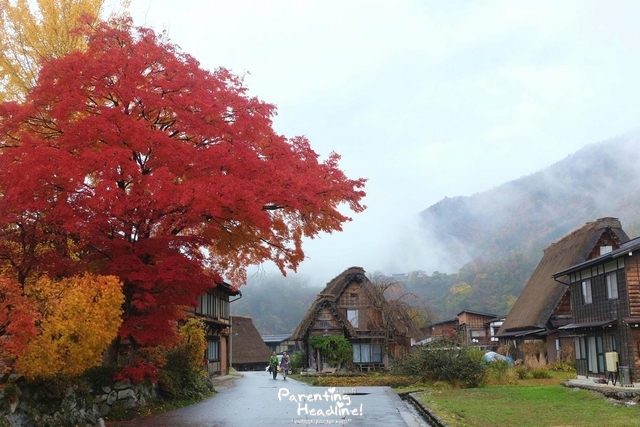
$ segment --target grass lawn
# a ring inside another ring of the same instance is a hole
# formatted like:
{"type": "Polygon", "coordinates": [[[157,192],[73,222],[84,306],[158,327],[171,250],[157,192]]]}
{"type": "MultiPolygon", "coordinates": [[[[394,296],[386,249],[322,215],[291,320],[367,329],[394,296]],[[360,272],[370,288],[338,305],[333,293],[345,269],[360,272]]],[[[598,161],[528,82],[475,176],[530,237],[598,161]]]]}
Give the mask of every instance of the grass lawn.
{"type": "Polygon", "coordinates": [[[519,379],[516,383],[507,385],[489,385],[478,388],[459,388],[443,382],[428,384],[398,384],[399,377],[376,374],[353,376],[332,376],[310,377],[297,375],[292,377],[316,386],[354,386],[391,385],[399,394],[419,390],[416,394],[424,406],[430,409],[450,427],[627,427],[640,426],[640,405],[632,406],[610,403],[602,394],[585,390],[575,390],[560,385],[564,380],[575,377],[575,373],[551,372],[551,378],[527,379],[519,379]]]}
{"type": "Polygon", "coordinates": [[[507,427],[543,427],[547,426],[564,427],[589,427],[616,426],[625,427],[640,426],[640,407],[634,406],[615,405],[606,400],[601,394],[584,390],[575,390],[558,385],[556,381],[531,380],[531,382],[522,381],[516,386],[489,386],[472,389],[454,389],[434,390],[417,394],[422,403],[436,414],[450,427],[492,427],[496,426],[507,427]]]}

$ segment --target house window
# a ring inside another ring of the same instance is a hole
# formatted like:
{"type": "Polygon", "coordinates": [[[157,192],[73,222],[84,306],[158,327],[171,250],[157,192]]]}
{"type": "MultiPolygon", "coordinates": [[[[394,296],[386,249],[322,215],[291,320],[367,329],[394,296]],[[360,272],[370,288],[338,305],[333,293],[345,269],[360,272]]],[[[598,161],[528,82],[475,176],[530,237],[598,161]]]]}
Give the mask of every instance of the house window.
{"type": "Polygon", "coordinates": [[[475,337],[473,338],[480,337],[486,337],[486,331],[484,330],[471,330],[471,337],[475,337]]]}
{"type": "Polygon", "coordinates": [[[593,373],[597,373],[604,372],[604,357],[602,337],[600,336],[595,337],[591,336],[587,338],[587,343],[588,355],[587,359],[588,365],[588,371],[593,373]]]}
{"type": "Polygon", "coordinates": [[[609,336],[610,351],[617,351],[616,340],[616,339],[615,335],[611,334],[609,336]]]}
{"type": "Polygon", "coordinates": [[[221,317],[224,319],[229,319],[230,315],[230,304],[228,300],[221,300],[221,317]]]}
{"type": "Polygon", "coordinates": [[[603,255],[607,253],[612,252],[612,246],[600,246],[600,255],[603,255]]]}
{"type": "Polygon", "coordinates": [[[353,344],[353,363],[382,363],[382,353],[380,344],[353,344]]]}
{"type": "Polygon", "coordinates": [[[210,301],[210,311],[211,317],[218,318],[219,316],[219,304],[220,298],[216,295],[212,295],[212,297],[210,301]]]}
{"type": "Polygon", "coordinates": [[[207,354],[207,359],[210,361],[216,361],[220,360],[220,342],[216,340],[217,341],[209,341],[208,343],[207,354]]]}
{"type": "Polygon", "coordinates": [[[218,316],[218,302],[219,298],[212,294],[207,293],[202,295],[198,298],[198,306],[196,310],[196,313],[204,315],[208,317],[217,318],[218,316]]]}
{"type": "Polygon", "coordinates": [[[585,359],[586,359],[586,347],[585,338],[583,337],[575,337],[575,342],[576,360],[585,359]]]}
{"type": "Polygon", "coordinates": [[[352,325],[353,327],[358,328],[358,323],[359,325],[358,318],[358,310],[354,310],[348,309],[347,312],[347,316],[348,320],[352,325]]]}
{"type": "Polygon", "coordinates": [[[344,292],[341,298],[342,300],[342,304],[346,305],[347,306],[357,306],[358,304],[358,296],[359,294],[355,292],[344,292]]]}
{"type": "Polygon", "coordinates": [[[196,313],[200,314],[204,314],[204,306],[203,308],[204,295],[202,295],[198,297],[198,305],[196,309],[196,313]]]}
{"type": "Polygon", "coordinates": [[[618,299],[617,276],[615,270],[614,272],[608,273],[606,276],[607,294],[607,298],[610,299],[618,299]]]}
{"type": "Polygon", "coordinates": [[[382,361],[382,349],[380,344],[372,344],[371,347],[372,356],[371,360],[375,363],[381,363],[382,361]]]}
{"type": "Polygon", "coordinates": [[[591,281],[592,280],[588,279],[583,281],[582,282],[582,290],[583,302],[584,304],[588,304],[592,303],[591,281]]]}

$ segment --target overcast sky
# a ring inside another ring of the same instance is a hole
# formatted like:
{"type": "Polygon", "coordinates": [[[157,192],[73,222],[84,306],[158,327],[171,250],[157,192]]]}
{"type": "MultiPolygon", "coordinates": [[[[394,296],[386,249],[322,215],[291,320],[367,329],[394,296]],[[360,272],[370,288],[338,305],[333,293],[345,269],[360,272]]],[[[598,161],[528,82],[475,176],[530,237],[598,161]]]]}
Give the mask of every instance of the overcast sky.
{"type": "Polygon", "coordinates": [[[633,131],[640,125],[640,1],[489,1],[319,0],[315,1],[185,0],[132,0],[130,10],[136,24],[167,31],[171,41],[199,60],[203,68],[212,70],[222,65],[243,76],[251,94],[278,107],[275,130],[287,136],[306,135],[323,160],[332,150],[342,155],[341,167],[350,178],[368,177],[366,205],[369,209],[344,226],[344,232],[321,236],[305,245],[308,258],[298,270],[324,283],[352,265],[394,274],[418,269],[430,272],[438,268],[428,262],[430,248],[416,242],[416,214],[445,197],[468,196],[542,169],[589,144],[633,131]]]}

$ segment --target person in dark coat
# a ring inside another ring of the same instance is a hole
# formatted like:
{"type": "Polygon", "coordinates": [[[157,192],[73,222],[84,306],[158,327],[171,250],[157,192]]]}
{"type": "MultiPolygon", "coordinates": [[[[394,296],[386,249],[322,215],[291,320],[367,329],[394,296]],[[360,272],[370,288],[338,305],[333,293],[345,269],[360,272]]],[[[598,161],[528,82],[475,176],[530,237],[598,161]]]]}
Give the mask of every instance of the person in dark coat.
{"type": "Polygon", "coordinates": [[[282,361],[281,359],[280,366],[283,377],[285,381],[288,373],[289,365],[289,357],[287,353],[288,352],[283,352],[282,361]]]}

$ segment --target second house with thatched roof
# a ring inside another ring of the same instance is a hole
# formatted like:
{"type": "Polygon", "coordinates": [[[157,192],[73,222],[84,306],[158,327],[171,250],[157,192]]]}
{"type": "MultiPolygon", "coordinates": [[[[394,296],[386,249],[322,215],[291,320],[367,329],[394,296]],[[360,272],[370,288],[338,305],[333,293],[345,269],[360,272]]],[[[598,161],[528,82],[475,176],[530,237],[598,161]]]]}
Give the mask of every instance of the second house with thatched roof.
{"type": "Polygon", "coordinates": [[[518,347],[538,343],[543,350],[538,356],[538,363],[552,363],[567,356],[572,357],[574,353],[574,334],[565,327],[573,322],[570,287],[554,278],[554,274],[586,261],[597,257],[606,252],[619,248],[630,239],[622,229],[620,221],[616,218],[607,217],[590,222],[568,234],[544,250],[544,255],[497,334],[502,344],[506,344],[515,349],[514,357],[527,360],[527,354],[519,354],[518,347]]]}
{"type": "Polygon", "coordinates": [[[398,301],[388,300],[384,295],[384,288],[375,285],[367,277],[362,267],[351,267],[330,281],[318,296],[301,322],[291,336],[292,340],[301,341],[306,354],[306,366],[319,371],[332,371],[338,367],[330,365],[328,358],[319,350],[311,345],[310,340],[315,337],[328,337],[339,335],[347,339],[353,348],[353,365],[357,368],[365,370],[388,367],[390,358],[400,356],[408,351],[411,346],[422,338],[422,334],[407,315],[405,306],[398,301]]]}
{"type": "Polygon", "coordinates": [[[252,318],[248,316],[232,315],[232,338],[231,342],[232,356],[232,367],[238,371],[263,371],[268,364],[270,356],[270,351],[252,322],[252,318]]]}

